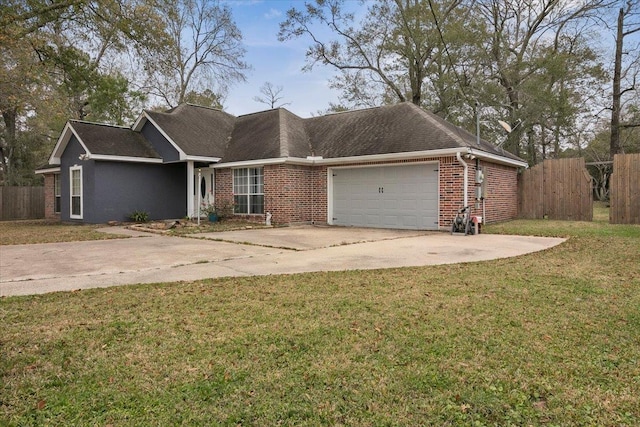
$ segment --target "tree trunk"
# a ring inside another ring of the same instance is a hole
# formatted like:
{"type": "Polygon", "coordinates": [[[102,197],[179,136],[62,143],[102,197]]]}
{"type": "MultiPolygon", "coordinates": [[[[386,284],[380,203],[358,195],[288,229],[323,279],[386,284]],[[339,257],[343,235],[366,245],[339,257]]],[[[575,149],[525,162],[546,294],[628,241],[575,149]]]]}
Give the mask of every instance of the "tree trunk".
{"type": "Polygon", "coordinates": [[[611,116],[610,157],[612,160],[614,155],[621,153],[620,138],[620,132],[621,86],[621,78],[622,60],[624,35],[623,31],[624,19],[624,10],[622,7],[619,12],[617,23],[617,29],[614,66],[613,89],[613,99],[611,116]]]}
{"type": "Polygon", "coordinates": [[[3,173],[3,181],[4,185],[14,185],[14,179],[12,176],[12,154],[14,150],[16,142],[16,127],[17,107],[9,107],[11,108],[1,110],[5,126],[5,147],[0,146],[0,157],[3,173]]]}

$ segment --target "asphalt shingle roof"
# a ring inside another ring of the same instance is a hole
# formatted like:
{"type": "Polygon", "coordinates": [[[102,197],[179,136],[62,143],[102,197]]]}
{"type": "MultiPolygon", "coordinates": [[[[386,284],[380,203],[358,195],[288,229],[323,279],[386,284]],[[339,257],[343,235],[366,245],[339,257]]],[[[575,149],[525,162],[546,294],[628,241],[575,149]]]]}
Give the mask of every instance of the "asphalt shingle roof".
{"type": "Polygon", "coordinates": [[[303,119],[284,109],[280,108],[238,117],[222,162],[229,162],[288,157],[295,157],[306,158],[311,152],[307,135],[305,131],[303,119]]]}
{"type": "Polygon", "coordinates": [[[334,114],[307,119],[306,128],[316,155],[326,158],[334,158],[447,149],[464,148],[468,147],[515,159],[517,158],[481,139],[479,147],[475,136],[462,129],[447,122],[434,114],[427,112],[413,104],[408,102],[393,105],[334,114]]]}
{"type": "Polygon", "coordinates": [[[220,110],[188,104],[183,104],[166,112],[160,112],[146,111],[146,113],[188,156],[223,157],[225,151],[236,120],[234,116],[220,110]]]}
{"type": "Polygon", "coordinates": [[[147,140],[139,133],[128,128],[71,120],[70,125],[88,149],[90,153],[98,155],[107,155],[127,157],[152,158],[161,158],[158,154],[151,146],[147,140]]]}
{"type": "Polygon", "coordinates": [[[482,139],[478,144],[476,136],[410,103],[400,103],[395,105],[359,110],[303,119],[282,108],[238,117],[227,150],[222,158],[222,163],[283,157],[304,158],[311,155],[326,158],[336,158],[462,148],[471,148],[515,160],[522,160],[482,139]]]}
{"type": "MultiPolygon", "coordinates": [[[[189,156],[218,157],[224,163],[281,158],[305,158],[309,156],[321,156],[326,159],[411,152],[422,152],[446,149],[471,148],[514,160],[522,160],[482,139],[478,144],[476,136],[411,103],[401,103],[393,105],[326,115],[304,119],[282,108],[275,109],[236,117],[220,110],[185,104],[165,112],[146,111],[147,116],[189,156]]],[[[72,126],[92,153],[120,156],[160,158],[139,132],[125,128],[71,121],[72,126]]]]}

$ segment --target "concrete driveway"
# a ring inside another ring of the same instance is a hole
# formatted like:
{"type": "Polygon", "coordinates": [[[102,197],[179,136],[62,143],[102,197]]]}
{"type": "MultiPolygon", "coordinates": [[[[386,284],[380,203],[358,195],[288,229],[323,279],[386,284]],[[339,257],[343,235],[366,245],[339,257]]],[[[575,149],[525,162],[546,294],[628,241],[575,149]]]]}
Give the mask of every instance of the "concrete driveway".
{"type": "Polygon", "coordinates": [[[244,276],[416,266],[478,261],[515,256],[546,249],[561,243],[566,239],[482,234],[477,236],[453,236],[448,233],[354,228],[301,226],[281,228],[257,229],[201,234],[196,238],[174,237],[129,231],[121,228],[108,228],[103,231],[129,234],[132,238],[100,241],[4,246],[0,246],[0,296],[24,295],[131,284],[194,280],[217,277],[244,276]]]}

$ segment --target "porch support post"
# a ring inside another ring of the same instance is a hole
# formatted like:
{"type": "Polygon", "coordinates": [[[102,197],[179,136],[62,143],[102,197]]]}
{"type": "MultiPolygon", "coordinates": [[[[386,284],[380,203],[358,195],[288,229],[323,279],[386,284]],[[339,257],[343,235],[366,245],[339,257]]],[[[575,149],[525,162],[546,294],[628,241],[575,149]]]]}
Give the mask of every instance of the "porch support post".
{"type": "Polygon", "coordinates": [[[194,177],[194,161],[188,161],[187,164],[187,207],[186,211],[189,218],[193,218],[195,216],[194,209],[194,190],[195,186],[194,177]]]}

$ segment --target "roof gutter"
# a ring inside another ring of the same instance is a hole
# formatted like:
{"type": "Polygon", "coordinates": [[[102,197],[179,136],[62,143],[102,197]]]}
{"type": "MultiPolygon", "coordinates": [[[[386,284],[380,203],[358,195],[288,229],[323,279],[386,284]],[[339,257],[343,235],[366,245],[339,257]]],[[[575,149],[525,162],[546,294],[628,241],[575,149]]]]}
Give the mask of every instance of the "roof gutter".
{"type": "Polygon", "coordinates": [[[478,158],[490,160],[493,162],[514,167],[529,167],[526,162],[520,161],[497,155],[492,154],[479,150],[474,150],[470,148],[446,148],[448,149],[381,154],[331,158],[324,158],[321,156],[308,156],[307,158],[295,157],[282,157],[267,159],[261,159],[231,162],[217,163],[211,167],[218,168],[236,168],[280,164],[313,165],[324,165],[328,166],[337,165],[344,165],[352,163],[387,162],[402,160],[423,159],[431,159],[441,157],[457,156],[458,153],[465,154],[471,154],[478,158]]]}
{"type": "Polygon", "coordinates": [[[486,151],[476,150],[469,148],[468,153],[473,155],[478,158],[493,161],[493,162],[510,166],[528,168],[528,163],[524,161],[512,159],[505,157],[485,152],[486,151]]]}
{"type": "Polygon", "coordinates": [[[344,164],[357,163],[379,162],[427,158],[435,158],[442,157],[453,156],[461,149],[458,148],[454,149],[444,149],[414,152],[407,152],[369,155],[331,158],[324,158],[321,156],[307,156],[306,158],[296,157],[284,157],[222,163],[215,164],[214,168],[229,168],[246,167],[271,164],[287,164],[310,165],[327,165],[327,166],[344,164]]]}
{"type": "Polygon", "coordinates": [[[463,182],[463,208],[466,208],[468,205],[468,164],[462,159],[460,150],[456,153],[456,158],[458,162],[462,165],[464,169],[463,182]]]}
{"type": "Polygon", "coordinates": [[[38,169],[33,173],[38,174],[44,174],[55,173],[59,173],[61,169],[60,167],[50,167],[48,168],[38,169]]]}

